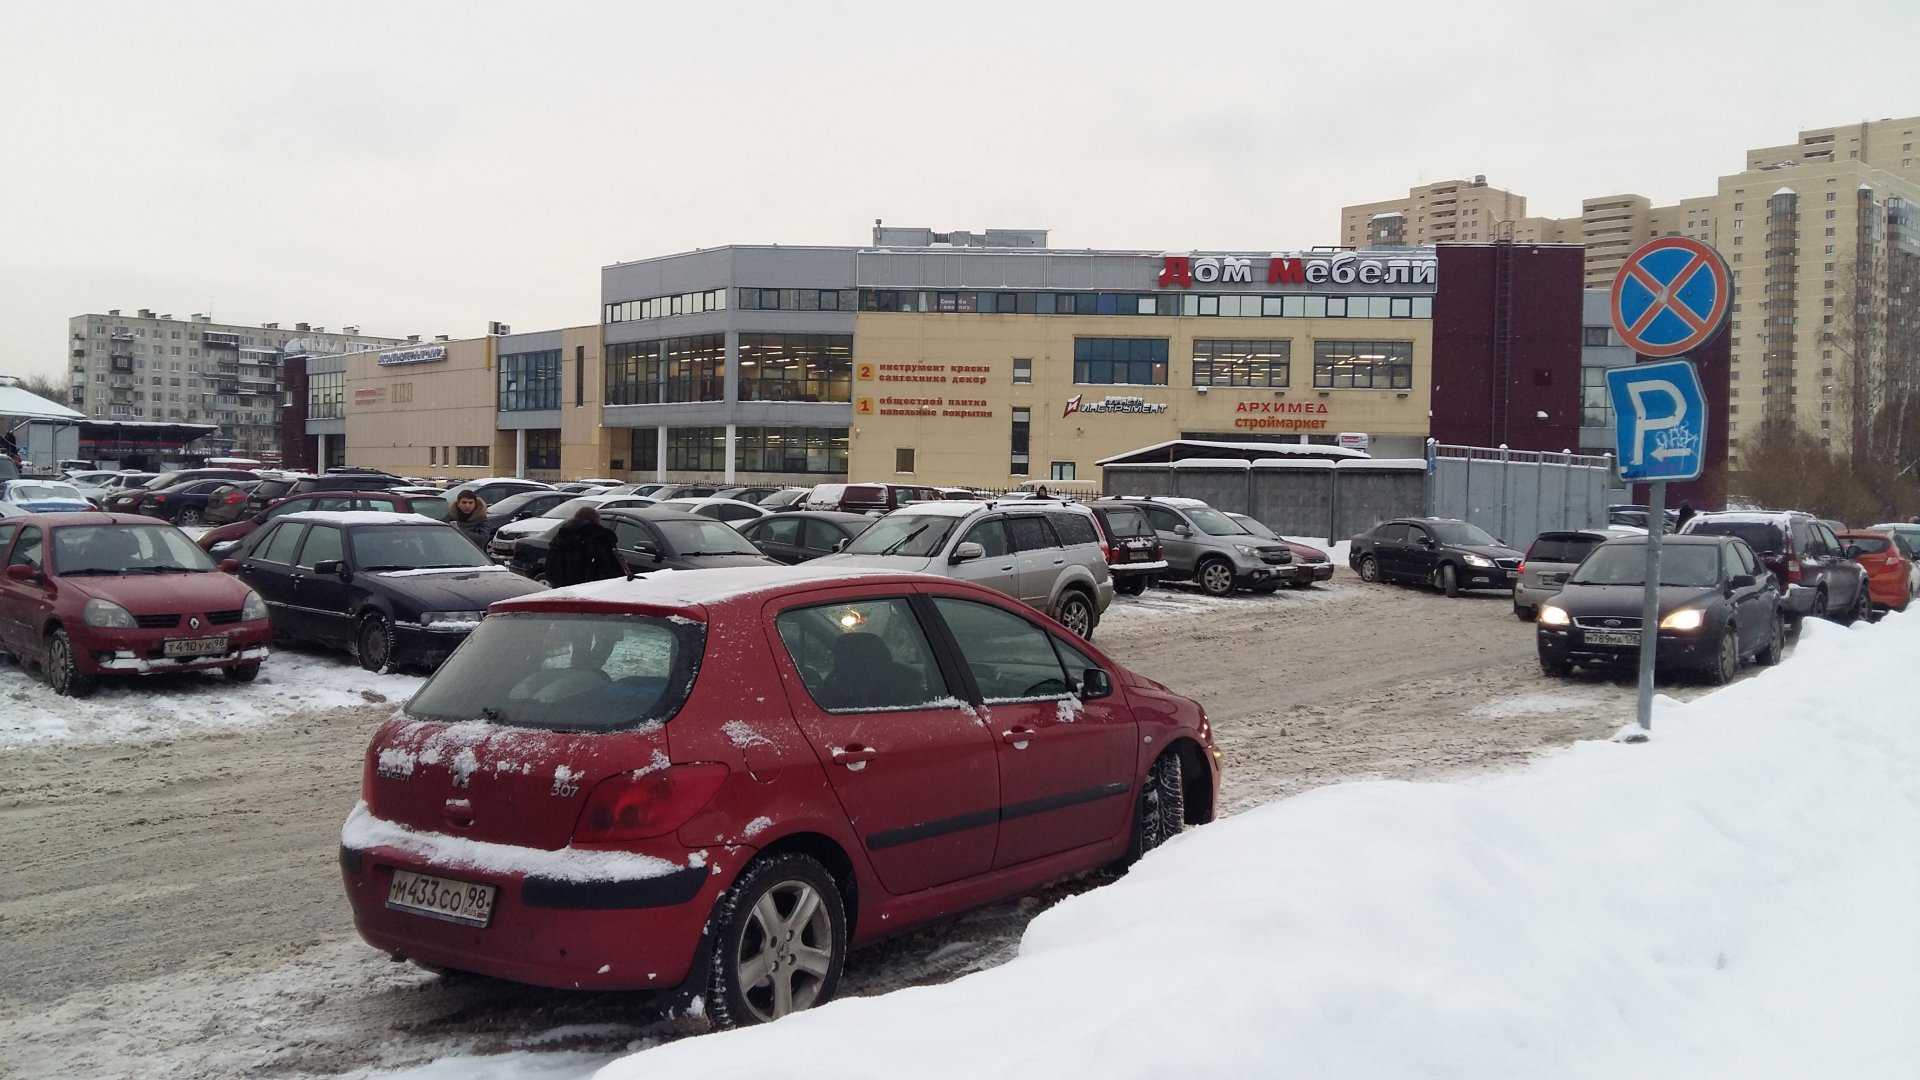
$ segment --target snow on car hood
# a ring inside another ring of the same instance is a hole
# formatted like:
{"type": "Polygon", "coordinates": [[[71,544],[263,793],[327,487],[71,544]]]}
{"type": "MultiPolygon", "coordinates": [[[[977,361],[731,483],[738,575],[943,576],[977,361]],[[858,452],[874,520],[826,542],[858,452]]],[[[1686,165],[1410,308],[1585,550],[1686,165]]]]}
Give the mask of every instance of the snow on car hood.
{"type": "Polygon", "coordinates": [[[373,575],[381,580],[385,587],[416,602],[425,610],[458,611],[483,610],[495,601],[519,597],[546,590],[544,586],[514,573],[493,567],[467,569],[464,573],[438,573],[380,572],[373,575]]]}

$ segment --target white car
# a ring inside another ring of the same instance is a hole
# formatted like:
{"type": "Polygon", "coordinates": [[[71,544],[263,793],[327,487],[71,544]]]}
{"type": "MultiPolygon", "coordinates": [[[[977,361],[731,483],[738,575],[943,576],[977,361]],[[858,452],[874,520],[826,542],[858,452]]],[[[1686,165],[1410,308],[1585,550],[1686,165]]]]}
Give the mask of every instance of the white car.
{"type": "Polygon", "coordinates": [[[658,503],[659,506],[710,518],[724,522],[737,528],[747,523],[770,515],[774,512],[756,504],[738,500],[711,497],[705,498],[670,499],[658,503]]]}
{"type": "Polygon", "coordinates": [[[654,500],[641,496],[606,494],[580,495],[560,503],[539,515],[504,524],[495,531],[487,546],[487,554],[497,561],[504,562],[511,558],[515,544],[522,538],[549,536],[583,507],[590,506],[600,509],[640,509],[655,505],[654,500]]]}

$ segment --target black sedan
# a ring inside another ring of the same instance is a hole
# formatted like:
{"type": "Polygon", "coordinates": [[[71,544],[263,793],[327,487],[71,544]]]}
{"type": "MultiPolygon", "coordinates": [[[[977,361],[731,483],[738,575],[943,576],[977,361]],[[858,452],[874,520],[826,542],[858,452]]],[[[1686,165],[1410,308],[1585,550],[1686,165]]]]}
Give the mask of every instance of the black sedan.
{"type": "Polygon", "coordinates": [[[265,599],[276,637],[348,649],[368,671],[386,671],[398,666],[434,668],[466,638],[493,602],[542,590],[540,585],[493,565],[451,525],[408,514],[312,511],[275,518],[247,537],[236,554],[240,576],[265,599]]]}
{"type": "Polygon", "coordinates": [[[580,497],[579,493],[555,489],[532,489],[507,496],[497,503],[490,503],[485,517],[479,525],[482,540],[490,540],[501,526],[513,522],[538,517],[557,506],[580,497]]]}
{"type": "MultiPolygon", "coordinates": [[[[643,574],[662,569],[685,570],[724,567],[780,565],[775,559],[768,557],[731,526],[712,519],[670,509],[648,508],[601,511],[601,522],[616,533],[617,554],[628,573],[643,574]]],[[[543,577],[551,534],[521,538],[514,546],[509,566],[514,570],[531,578],[543,577]]]]}
{"type": "Polygon", "coordinates": [[[839,551],[877,519],[857,514],[809,511],[776,514],[739,525],[740,533],[763,553],[784,564],[796,564],[839,551]]]}
{"type": "Polygon", "coordinates": [[[109,512],[124,513],[144,513],[153,516],[166,516],[142,509],[148,496],[192,481],[209,480],[259,480],[258,474],[250,470],[222,469],[193,469],[166,472],[155,475],[135,486],[129,486],[108,494],[101,507],[109,512]]]}
{"type": "Polygon", "coordinates": [[[1396,581],[1433,586],[1454,597],[1466,589],[1510,590],[1524,554],[1463,519],[1405,518],[1384,522],[1350,540],[1349,564],[1364,581],[1396,581]]]}
{"type": "MultiPolygon", "coordinates": [[[[199,526],[207,523],[215,499],[225,497],[236,485],[251,482],[215,478],[190,480],[165,488],[147,492],[139,502],[136,512],[165,520],[178,526],[199,526]]],[[[245,496],[243,492],[239,502],[244,503],[245,496]]]]}
{"type": "MultiPolygon", "coordinates": [[[[1748,656],[1768,665],[1780,662],[1787,633],[1780,599],[1767,572],[1744,542],[1732,537],[1683,535],[1664,540],[1659,580],[1656,669],[1695,671],[1718,686],[1731,681],[1748,656]]],[[[1595,548],[1576,569],[1561,592],[1540,606],[1536,630],[1540,666],[1549,675],[1565,675],[1574,665],[1601,666],[1636,664],[1641,641],[1647,540],[1642,536],[1611,540],[1595,548]]]]}

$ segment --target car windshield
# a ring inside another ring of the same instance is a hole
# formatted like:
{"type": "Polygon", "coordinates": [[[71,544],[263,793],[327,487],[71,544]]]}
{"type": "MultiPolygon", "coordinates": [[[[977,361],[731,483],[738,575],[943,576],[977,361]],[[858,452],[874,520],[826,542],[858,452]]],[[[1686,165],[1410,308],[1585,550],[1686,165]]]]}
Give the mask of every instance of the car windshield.
{"type": "Polygon", "coordinates": [[[1269,539],[1278,539],[1277,534],[1256,519],[1243,515],[1233,515],[1232,519],[1253,535],[1269,539]]]}
{"type": "Polygon", "coordinates": [[[674,553],[684,556],[709,555],[759,555],[758,549],[730,525],[715,521],[656,521],[655,525],[660,529],[674,553]]]}
{"type": "Polygon", "coordinates": [[[1783,550],[1781,530],[1777,525],[1768,522],[1704,521],[1696,519],[1689,524],[1688,533],[1696,535],[1712,535],[1736,537],[1746,542],[1753,551],[1760,554],[1777,554],[1783,550]]]}
{"type": "Polygon", "coordinates": [[[939,553],[960,519],[942,515],[896,513],[879,520],[852,542],[845,551],[850,554],[875,555],[894,555],[924,558],[939,553]]]}
{"type": "Polygon", "coordinates": [[[211,571],[215,568],[209,557],[176,528],[162,525],[78,525],[58,527],[53,532],[53,564],[55,576],[146,574],[211,571]]]}
{"type": "Polygon", "coordinates": [[[603,500],[597,496],[591,496],[566,500],[548,509],[539,516],[546,518],[561,519],[571,518],[574,513],[582,507],[591,506],[598,506],[603,500]]]}
{"type": "Polygon", "coordinates": [[[72,485],[64,483],[41,481],[14,481],[7,488],[13,501],[36,501],[58,499],[74,501],[85,501],[84,496],[72,485]]]}
{"type": "Polygon", "coordinates": [[[1208,535],[1218,536],[1245,535],[1249,532],[1220,511],[1207,508],[1198,508],[1185,511],[1190,520],[1208,535]]]}
{"type": "Polygon", "coordinates": [[[408,715],[434,720],[477,721],[521,727],[577,731],[608,731],[667,721],[683,703],[692,684],[704,646],[704,623],[647,617],[628,617],[506,614],[486,617],[463,645],[407,704],[408,715]]]}
{"type": "Polygon", "coordinates": [[[489,566],[489,560],[454,528],[404,525],[374,525],[350,529],[349,538],[354,566],[361,570],[406,569],[489,566]]]}
{"type": "Polygon", "coordinates": [[[1424,523],[1438,538],[1442,543],[1464,546],[1499,546],[1499,542],[1493,536],[1471,523],[1456,521],[1450,522],[1428,522],[1424,523]]]}
{"type": "Polygon", "coordinates": [[[542,493],[534,492],[523,492],[510,496],[489,505],[489,515],[496,515],[515,512],[542,493]]]}
{"type": "MultiPolygon", "coordinates": [[[[1580,566],[1571,579],[1572,583],[1586,585],[1644,586],[1647,554],[1645,543],[1610,543],[1596,549],[1580,566]]],[[[1704,587],[1716,584],[1721,560],[1719,546],[1710,544],[1664,545],[1661,553],[1660,582],[1663,586],[1704,587]]]]}
{"type": "Polygon", "coordinates": [[[157,474],[140,485],[148,490],[158,490],[172,485],[180,481],[182,474],[176,471],[157,474]]]}

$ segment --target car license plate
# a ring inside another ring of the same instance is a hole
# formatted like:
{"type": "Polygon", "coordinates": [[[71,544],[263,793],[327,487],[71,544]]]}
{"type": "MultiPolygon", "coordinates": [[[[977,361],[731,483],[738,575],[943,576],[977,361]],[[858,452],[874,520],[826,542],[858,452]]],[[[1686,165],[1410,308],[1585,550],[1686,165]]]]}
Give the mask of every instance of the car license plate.
{"type": "Polygon", "coordinates": [[[1631,646],[1637,647],[1640,643],[1640,634],[1638,630],[1604,631],[1589,630],[1584,633],[1584,639],[1588,645],[1631,646]]]}
{"type": "Polygon", "coordinates": [[[395,870],[386,906],[446,920],[485,927],[490,919],[496,889],[494,885],[464,882],[403,870],[395,870]]]}
{"type": "Polygon", "coordinates": [[[168,639],[163,642],[163,655],[167,657],[194,657],[222,655],[229,651],[227,637],[179,639],[168,639]]]}

